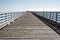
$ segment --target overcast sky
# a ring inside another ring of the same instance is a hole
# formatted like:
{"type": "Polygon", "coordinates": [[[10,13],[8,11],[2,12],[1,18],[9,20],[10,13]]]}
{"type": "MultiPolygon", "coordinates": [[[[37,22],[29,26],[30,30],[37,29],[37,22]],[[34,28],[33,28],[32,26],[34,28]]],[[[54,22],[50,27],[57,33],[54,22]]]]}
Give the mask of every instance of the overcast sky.
{"type": "Polygon", "coordinates": [[[0,0],[0,11],[6,11],[4,12],[11,11],[13,12],[14,11],[24,11],[28,10],[33,11],[60,11],[60,0],[0,0]]]}

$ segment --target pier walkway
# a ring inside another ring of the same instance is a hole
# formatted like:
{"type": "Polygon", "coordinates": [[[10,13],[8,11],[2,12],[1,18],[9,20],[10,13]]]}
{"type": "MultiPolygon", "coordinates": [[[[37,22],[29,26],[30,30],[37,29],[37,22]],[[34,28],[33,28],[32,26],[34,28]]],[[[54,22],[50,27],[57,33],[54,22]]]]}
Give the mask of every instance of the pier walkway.
{"type": "Polygon", "coordinates": [[[28,12],[27,11],[24,15],[18,18],[13,22],[15,23],[10,23],[12,24],[8,25],[2,29],[0,31],[0,40],[60,40],[60,35],[59,35],[48,26],[45,24],[39,19],[31,13],[28,12]]]}

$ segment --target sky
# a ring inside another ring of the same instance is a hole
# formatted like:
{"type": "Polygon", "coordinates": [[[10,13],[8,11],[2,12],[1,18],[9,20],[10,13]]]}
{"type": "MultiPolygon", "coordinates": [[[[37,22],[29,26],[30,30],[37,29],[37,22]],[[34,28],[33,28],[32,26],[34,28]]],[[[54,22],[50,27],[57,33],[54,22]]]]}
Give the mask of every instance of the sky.
{"type": "Polygon", "coordinates": [[[21,11],[60,11],[60,0],[0,0],[0,11],[6,12],[10,12],[21,11]]]}

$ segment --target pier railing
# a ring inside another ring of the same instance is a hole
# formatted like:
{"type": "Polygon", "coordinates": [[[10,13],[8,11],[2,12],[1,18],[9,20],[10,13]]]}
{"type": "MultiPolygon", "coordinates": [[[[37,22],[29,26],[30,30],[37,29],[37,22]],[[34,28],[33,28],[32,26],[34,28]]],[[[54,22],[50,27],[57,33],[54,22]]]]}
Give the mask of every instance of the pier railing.
{"type": "Polygon", "coordinates": [[[41,16],[48,19],[55,21],[59,23],[60,23],[60,12],[32,12],[35,14],[39,16],[41,16]]]}
{"type": "Polygon", "coordinates": [[[41,18],[47,22],[48,22],[53,25],[59,28],[60,28],[60,12],[48,12],[42,11],[44,12],[31,12],[34,14],[41,17],[41,18]]]}
{"type": "Polygon", "coordinates": [[[0,13],[0,29],[8,24],[9,24],[19,17],[23,15],[25,13],[23,12],[12,12],[10,13],[0,13]]]}

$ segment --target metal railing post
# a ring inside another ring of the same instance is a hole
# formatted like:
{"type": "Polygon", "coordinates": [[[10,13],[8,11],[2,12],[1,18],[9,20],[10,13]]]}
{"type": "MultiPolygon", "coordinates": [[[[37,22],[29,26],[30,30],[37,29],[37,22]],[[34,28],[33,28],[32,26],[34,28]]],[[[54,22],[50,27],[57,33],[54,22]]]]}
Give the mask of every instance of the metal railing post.
{"type": "Polygon", "coordinates": [[[57,12],[56,14],[56,23],[57,21],[57,12]]]}
{"type": "Polygon", "coordinates": [[[51,19],[51,11],[50,13],[50,21],[51,19]]]}

